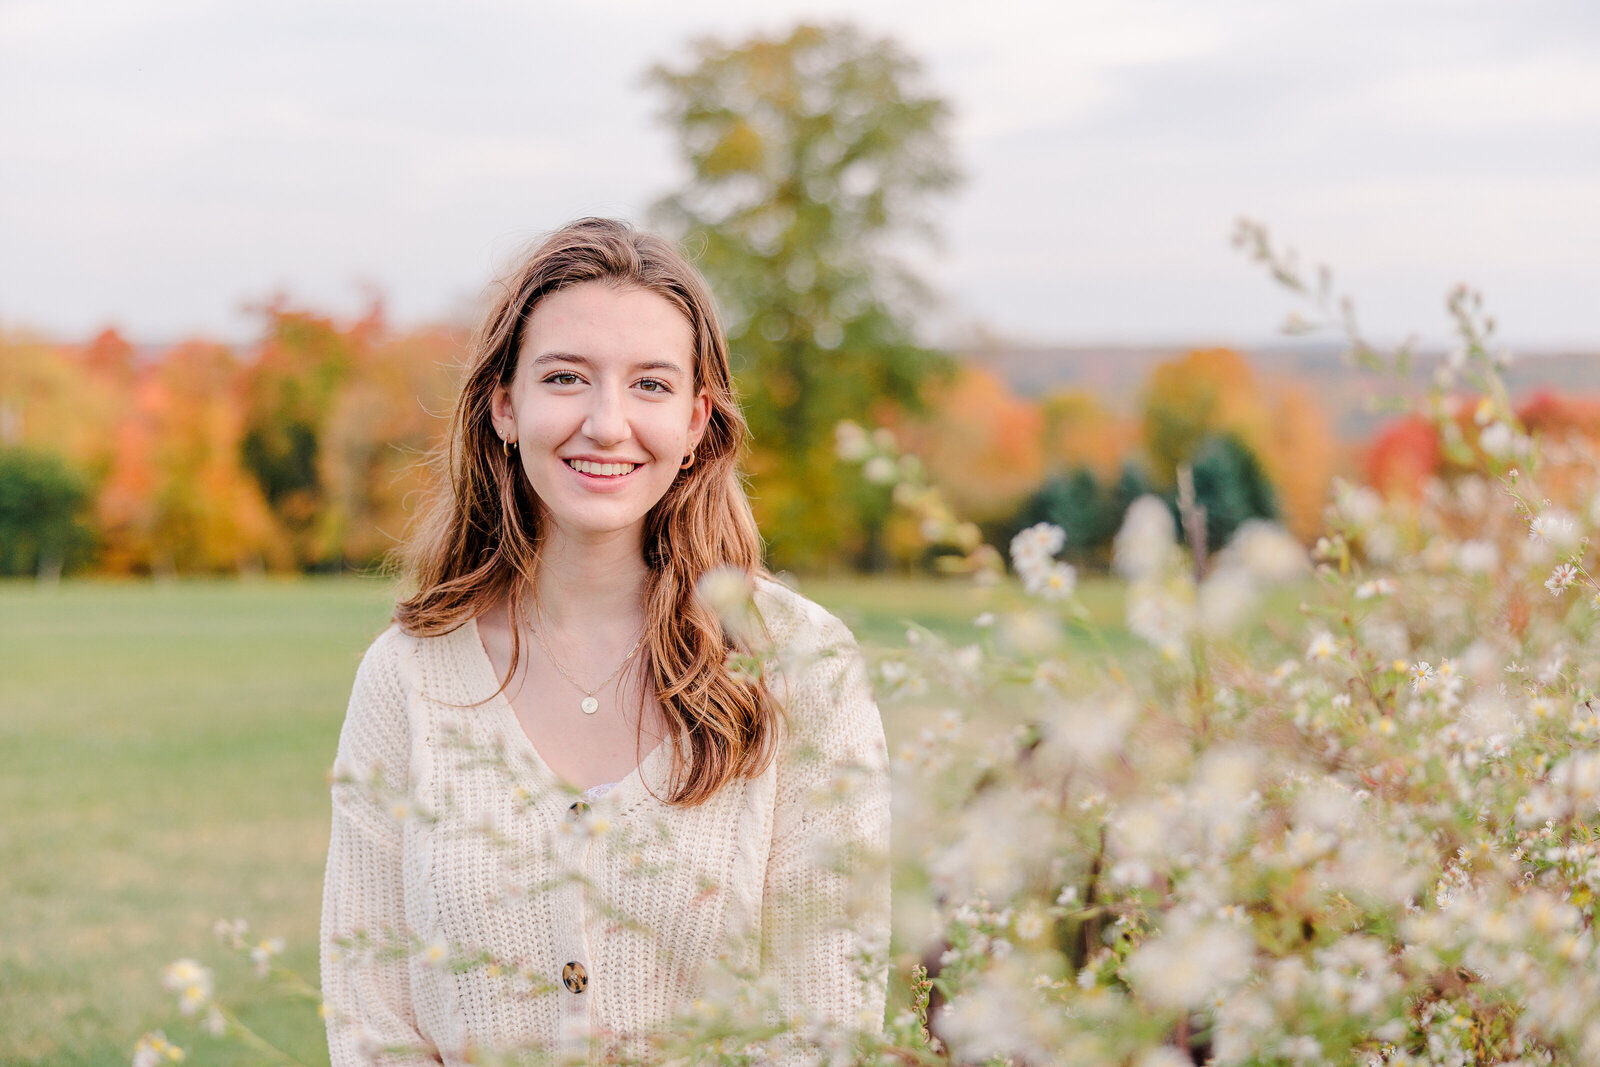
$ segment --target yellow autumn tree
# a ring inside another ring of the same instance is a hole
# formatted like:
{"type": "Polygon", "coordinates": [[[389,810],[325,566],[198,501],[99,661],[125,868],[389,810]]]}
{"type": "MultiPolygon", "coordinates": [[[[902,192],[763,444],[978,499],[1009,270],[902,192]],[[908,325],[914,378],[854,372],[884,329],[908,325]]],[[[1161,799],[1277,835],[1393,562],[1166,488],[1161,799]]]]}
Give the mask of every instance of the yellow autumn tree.
{"type": "Polygon", "coordinates": [[[1140,428],[1138,421],[1121,416],[1106,406],[1090,391],[1079,389],[1058,389],[1046,394],[1039,402],[1042,424],[1042,462],[1045,476],[1080,467],[1088,468],[1103,482],[1113,482],[1117,477],[1123,462],[1138,448],[1140,428]]]}
{"type": "Polygon", "coordinates": [[[396,546],[433,480],[426,458],[444,440],[457,385],[455,373],[466,339],[447,329],[425,329],[389,336],[376,318],[359,344],[352,344],[353,371],[335,392],[322,430],[318,466],[326,497],[319,525],[325,555],[359,565],[375,564],[396,546]]]}
{"type": "Polygon", "coordinates": [[[1258,459],[1276,491],[1285,525],[1302,538],[1313,538],[1319,528],[1323,503],[1336,461],[1336,447],[1330,435],[1327,416],[1301,387],[1261,381],[1243,355],[1224,347],[1194,350],[1154,368],[1142,394],[1143,408],[1141,435],[1152,481],[1165,489],[1174,485],[1178,466],[1192,459],[1203,440],[1220,435],[1232,436],[1258,459]]]}
{"type": "Polygon", "coordinates": [[[290,558],[286,537],[274,520],[257,483],[244,468],[241,457],[244,417],[242,369],[227,347],[194,340],[169,350],[151,370],[146,413],[150,421],[152,534],[156,566],[184,573],[213,573],[289,566],[290,558]]]}

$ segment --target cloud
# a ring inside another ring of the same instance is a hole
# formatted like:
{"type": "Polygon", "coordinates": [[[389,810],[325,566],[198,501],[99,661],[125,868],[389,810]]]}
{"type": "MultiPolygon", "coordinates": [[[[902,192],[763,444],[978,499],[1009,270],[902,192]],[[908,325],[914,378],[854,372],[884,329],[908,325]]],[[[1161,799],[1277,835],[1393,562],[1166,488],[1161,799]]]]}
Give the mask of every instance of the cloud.
{"type": "Polygon", "coordinates": [[[1600,286],[1600,270],[1575,252],[1600,240],[1600,204],[1582,192],[1600,179],[1600,74],[1589,59],[1600,40],[1600,8],[1575,0],[1509,5],[1492,0],[1217,0],[1203,4],[1141,0],[972,3],[968,0],[777,0],[754,11],[742,0],[668,6],[641,0],[558,6],[494,0],[439,4],[282,0],[269,6],[193,0],[106,0],[67,4],[24,0],[0,7],[0,155],[0,318],[80,335],[111,316],[141,336],[246,330],[231,309],[281,286],[323,308],[349,306],[357,277],[384,286],[401,321],[440,316],[482,287],[505,253],[541,229],[586,212],[637,214],[682,174],[641,73],[655,62],[683,63],[692,36],[780,32],[795,19],[853,18],[924,59],[927,86],[953,101],[958,161],[971,180],[938,211],[949,240],[929,267],[956,292],[955,313],[1023,334],[1066,337],[1091,314],[1097,337],[1215,326],[1218,284],[1235,284],[1225,236],[1234,215],[1250,212],[1350,271],[1385,280],[1505,274],[1512,296],[1572,333],[1589,311],[1551,305],[1549,295],[1600,286]],[[1069,316],[1051,294],[1088,293],[1069,316]]]}

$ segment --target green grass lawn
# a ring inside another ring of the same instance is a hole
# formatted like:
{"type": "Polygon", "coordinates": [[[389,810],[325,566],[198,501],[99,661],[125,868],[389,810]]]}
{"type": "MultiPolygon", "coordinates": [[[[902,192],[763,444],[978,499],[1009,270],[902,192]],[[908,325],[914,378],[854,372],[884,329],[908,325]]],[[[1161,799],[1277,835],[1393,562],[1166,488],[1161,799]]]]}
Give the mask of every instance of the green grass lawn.
{"type": "MultiPolygon", "coordinates": [[[[386,624],[388,587],[380,582],[326,581],[288,583],[68,584],[52,589],[23,584],[0,585],[0,802],[6,813],[0,840],[0,1062],[126,1065],[137,1035],[174,1015],[157,981],[160,967],[179,956],[224,957],[209,928],[217,917],[240,915],[289,939],[291,966],[314,973],[318,896],[327,838],[325,781],[354,668],[368,641],[386,624]]],[[[234,986],[252,993],[249,1016],[314,1062],[325,1061],[313,1015],[242,981],[234,986]]],[[[244,1062],[169,1024],[200,1062],[244,1062]]]]}
{"type": "MultiPolygon", "coordinates": [[[[245,1064],[260,1058],[208,1038],[178,1017],[158,978],[164,964],[187,955],[218,966],[219,990],[247,1021],[310,1065],[327,1062],[322,1029],[310,1007],[262,984],[217,942],[210,929],[217,918],[245,917],[261,935],[286,937],[288,965],[315,982],[317,925],[328,828],[327,774],[358,658],[387,621],[392,589],[384,581],[345,578],[290,581],[143,583],[71,582],[55,587],[0,582],[0,915],[0,1064],[126,1065],[138,1035],[157,1026],[189,1050],[192,1063],[245,1064]]],[[[1015,584],[978,588],[965,581],[884,578],[799,581],[800,591],[842,616],[868,649],[903,647],[907,622],[924,625],[961,644],[977,638],[976,616],[1023,603],[1015,584]]],[[[1080,597],[1118,658],[1135,644],[1122,627],[1122,587],[1103,578],[1081,584],[1080,597]]],[[[901,705],[884,708],[891,747],[920,727],[901,705]]],[[[1281,623],[1292,614],[1303,589],[1275,593],[1267,611],[1281,623]]]]}
{"type": "MultiPolygon", "coordinates": [[[[124,1066],[139,1033],[157,1025],[190,1050],[191,1062],[246,1063],[254,1058],[210,1040],[179,1020],[158,984],[160,967],[184,955],[215,963],[229,958],[210,931],[217,918],[242,916],[259,932],[288,938],[288,965],[315,980],[315,939],[327,835],[327,773],[358,658],[387,620],[391,586],[371,579],[272,582],[0,584],[0,856],[0,1063],[124,1066]]],[[[800,582],[802,592],[843,616],[866,644],[899,645],[908,619],[968,641],[976,614],[1018,602],[1014,587],[976,590],[965,583],[888,579],[800,582]]],[[[219,987],[251,1023],[310,1063],[325,1062],[321,1027],[309,1009],[261,985],[242,965],[219,969],[219,987]]],[[[1095,615],[1111,624],[1121,611],[1113,586],[1091,583],[1083,592],[1095,615]]]]}

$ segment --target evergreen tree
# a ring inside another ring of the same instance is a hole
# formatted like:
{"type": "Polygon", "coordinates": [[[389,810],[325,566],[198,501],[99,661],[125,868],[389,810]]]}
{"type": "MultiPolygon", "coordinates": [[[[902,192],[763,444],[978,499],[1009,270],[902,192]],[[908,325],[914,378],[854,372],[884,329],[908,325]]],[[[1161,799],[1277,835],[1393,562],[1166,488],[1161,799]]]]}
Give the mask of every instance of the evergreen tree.
{"type": "Polygon", "coordinates": [[[1251,518],[1274,519],[1278,517],[1276,494],[1261,464],[1253,452],[1233,434],[1212,435],[1201,441],[1195,452],[1192,466],[1196,503],[1205,509],[1207,552],[1214,552],[1223,547],[1241,524],[1251,518]]]}
{"type": "Polygon", "coordinates": [[[1047,522],[1061,527],[1065,534],[1064,556],[1077,563],[1098,562],[1104,555],[1117,529],[1121,513],[1116,507],[1115,491],[1099,483],[1091,469],[1080,466],[1049,478],[1020,510],[1010,534],[1040,522],[1047,522]]]}

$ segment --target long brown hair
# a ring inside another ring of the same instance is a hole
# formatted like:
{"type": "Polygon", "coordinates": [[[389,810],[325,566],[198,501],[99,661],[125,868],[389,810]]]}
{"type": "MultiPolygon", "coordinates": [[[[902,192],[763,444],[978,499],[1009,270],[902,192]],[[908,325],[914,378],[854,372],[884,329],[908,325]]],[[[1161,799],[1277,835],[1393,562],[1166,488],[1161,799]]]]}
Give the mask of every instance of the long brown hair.
{"type": "MultiPolygon", "coordinates": [[[[693,465],[681,472],[645,518],[643,552],[648,571],[645,602],[644,660],[672,733],[688,739],[687,752],[675,745],[670,804],[697,805],[735,777],[758,775],[772,757],[778,706],[762,682],[737,681],[726,664],[729,651],[749,651],[694,594],[697,579],[719,565],[763,575],[759,539],[737,466],[748,429],[734,394],[726,342],[708,286],[671,243],[616,220],[584,217],[549,235],[499,286],[499,293],[472,343],[468,373],[454,410],[448,443],[436,460],[447,476],[401,557],[417,593],[397,605],[394,618],[409,635],[430,636],[446,634],[509,598],[513,620],[522,617],[523,590],[533,588],[542,534],[540,504],[514,453],[508,456],[490,421],[494,390],[513,382],[528,317],[541,298],[569,286],[595,280],[647,290],[669,300],[687,318],[695,335],[694,390],[708,389],[712,410],[693,465]]],[[[512,626],[512,674],[520,660],[520,628],[512,626]]]]}

